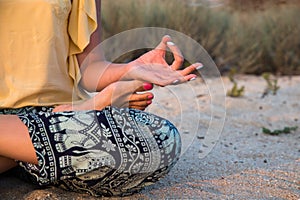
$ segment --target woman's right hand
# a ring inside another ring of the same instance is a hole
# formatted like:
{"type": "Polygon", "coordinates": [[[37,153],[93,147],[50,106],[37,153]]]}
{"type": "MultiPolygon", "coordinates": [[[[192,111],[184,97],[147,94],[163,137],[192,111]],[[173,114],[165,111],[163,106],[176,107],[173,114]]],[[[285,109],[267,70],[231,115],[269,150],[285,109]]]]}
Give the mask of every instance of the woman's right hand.
{"type": "Polygon", "coordinates": [[[153,85],[149,83],[144,83],[140,81],[119,81],[111,84],[104,89],[93,97],[82,102],[78,104],[68,104],[60,105],[54,108],[53,112],[57,112],[79,110],[101,110],[107,106],[136,108],[134,109],[144,110],[151,104],[154,97],[153,93],[149,92],[153,87],[153,85]]]}
{"type": "Polygon", "coordinates": [[[195,63],[183,69],[180,69],[184,61],[183,55],[178,47],[172,42],[170,36],[166,35],[162,39],[156,48],[144,54],[135,60],[129,63],[127,67],[128,71],[125,75],[125,79],[129,79],[145,81],[150,82],[156,85],[162,86],[166,86],[172,84],[177,84],[192,80],[196,78],[196,75],[192,73],[203,66],[201,63],[195,63]],[[174,62],[170,65],[166,62],[165,55],[168,47],[174,56],[174,62]]]}

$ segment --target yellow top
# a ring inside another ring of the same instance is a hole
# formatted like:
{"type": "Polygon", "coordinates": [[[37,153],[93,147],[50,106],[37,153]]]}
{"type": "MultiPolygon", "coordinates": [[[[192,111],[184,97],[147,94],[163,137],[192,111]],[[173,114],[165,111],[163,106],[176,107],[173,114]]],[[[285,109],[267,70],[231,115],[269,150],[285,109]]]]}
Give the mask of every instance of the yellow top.
{"type": "Polygon", "coordinates": [[[35,106],[54,105],[68,103],[81,100],[86,97],[85,93],[78,86],[81,76],[76,56],[78,53],[82,52],[89,42],[90,36],[95,30],[97,25],[95,0],[72,0],[56,0],[0,0],[0,108],[15,108],[27,106],[35,106]]]}

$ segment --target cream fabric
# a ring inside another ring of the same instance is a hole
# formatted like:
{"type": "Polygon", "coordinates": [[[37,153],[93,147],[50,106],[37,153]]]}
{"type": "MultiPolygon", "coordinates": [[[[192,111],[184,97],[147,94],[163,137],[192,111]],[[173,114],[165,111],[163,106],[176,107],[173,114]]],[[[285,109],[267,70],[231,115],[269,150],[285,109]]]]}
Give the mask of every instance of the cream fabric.
{"type": "Polygon", "coordinates": [[[85,96],[84,92],[77,86],[81,77],[79,68],[75,54],[82,52],[89,42],[90,36],[97,26],[95,0],[73,0],[71,5],[71,0],[0,0],[0,42],[1,46],[0,51],[0,108],[15,108],[27,106],[46,106],[66,103],[82,100],[85,96]]]}

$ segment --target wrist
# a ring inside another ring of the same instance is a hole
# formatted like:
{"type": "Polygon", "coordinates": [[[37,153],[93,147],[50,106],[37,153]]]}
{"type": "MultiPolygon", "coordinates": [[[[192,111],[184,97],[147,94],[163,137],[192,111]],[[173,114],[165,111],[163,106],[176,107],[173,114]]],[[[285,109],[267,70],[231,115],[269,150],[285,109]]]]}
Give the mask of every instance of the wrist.
{"type": "Polygon", "coordinates": [[[111,99],[113,91],[113,84],[111,84],[105,88],[98,93],[98,94],[93,97],[93,102],[95,106],[96,110],[101,110],[107,106],[111,105],[111,99]]]}
{"type": "Polygon", "coordinates": [[[128,63],[125,65],[125,70],[124,75],[122,79],[126,81],[135,80],[137,80],[137,78],[133,72],[135,71],[135,68],[139,65],[135,62],[137,61],[133,61],[128,63]]]}

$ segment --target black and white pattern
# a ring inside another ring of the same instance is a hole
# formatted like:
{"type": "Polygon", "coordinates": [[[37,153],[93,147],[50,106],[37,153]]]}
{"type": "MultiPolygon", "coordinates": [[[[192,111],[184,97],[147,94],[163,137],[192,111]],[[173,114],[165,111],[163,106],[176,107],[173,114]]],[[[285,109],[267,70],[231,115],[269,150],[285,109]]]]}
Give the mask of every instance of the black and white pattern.
{"type": "Polygon", "coordinates": [[[180,138],[178,131],[169,121],[148,113],[134,109],[107,107],[101,111],[73,111],[52,113],[52,108],[44,107],[26,107],[19,109],[12,109],[0,110],[0,114],[16,114],[28,128],[30,136],[38,158],[39,164],[37,165],[21,162],[19,164],[39,185],[43,186],[54,185],[72,191],[88,193],[95,196],[127,195],[137,191],[146,186],[152,184],[161,178],[166,174],[179,158],[181,145],[180,138]]]}

